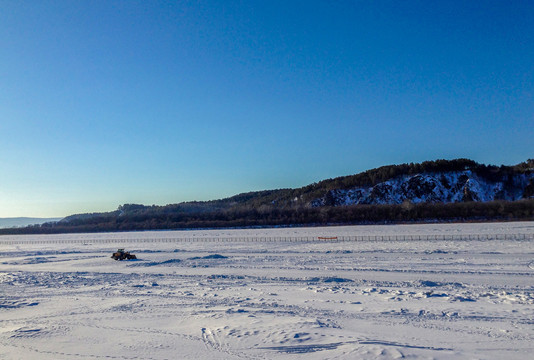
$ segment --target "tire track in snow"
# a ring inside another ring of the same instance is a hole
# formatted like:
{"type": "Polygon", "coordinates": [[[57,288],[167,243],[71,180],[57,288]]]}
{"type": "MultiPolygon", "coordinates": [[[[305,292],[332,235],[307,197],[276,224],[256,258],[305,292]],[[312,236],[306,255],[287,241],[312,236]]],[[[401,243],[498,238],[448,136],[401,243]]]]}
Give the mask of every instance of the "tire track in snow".
{"type": "Polygon", "coordinates": [[[90,354],[72,353],[39,349],[33,346],[17,344],[0,341],[3,346],[6,346],[18,348],[41,354],[60,356],[64,356],[68,359],[79,358],[107,359],[141,360],[163,360],[150,357],[143,357],[135,356],[133,357],[117,355],[98,355],[90,354]]]}
{"type": "Polygon", "coordinates": [[[252,360],[257,359],[262,359],[265,357],[256,356],[249,354],[247,354],[230,349],[228,345],[222,342],[219,333],[221,332],[218,330],[213,330],[209,328],[201,328],[202,340],[206,348],[209,350],[220,352],[239,358],[252,360]]]}

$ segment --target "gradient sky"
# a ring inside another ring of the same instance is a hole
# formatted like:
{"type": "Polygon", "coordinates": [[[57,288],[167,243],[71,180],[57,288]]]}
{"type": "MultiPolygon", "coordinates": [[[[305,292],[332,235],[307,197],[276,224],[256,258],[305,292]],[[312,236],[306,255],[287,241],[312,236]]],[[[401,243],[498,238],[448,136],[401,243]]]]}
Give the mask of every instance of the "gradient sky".
{"type": "Polygon", "coordinates": [[[333,0],[317,1],[42,1],[0,0],[0,217],[28,216],[59,217],[82,212],[109,211],[124,203],[165,204],[184,201],[216,199],[247,191],[302,186],[323,179],[352,174],[382,165],[464,157],[488,164],[515,164],[534,157],[534,1],[428,1],[333,0]]]}

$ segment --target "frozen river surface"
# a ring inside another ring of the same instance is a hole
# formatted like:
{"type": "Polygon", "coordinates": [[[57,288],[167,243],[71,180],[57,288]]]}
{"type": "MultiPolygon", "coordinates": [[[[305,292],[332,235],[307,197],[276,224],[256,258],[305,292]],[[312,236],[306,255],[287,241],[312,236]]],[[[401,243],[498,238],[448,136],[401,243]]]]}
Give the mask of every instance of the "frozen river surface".
{"type": "Polygon", "coordinates": [[[0,237],[0,359],[395,359],[399,358],[474,359],[531,359],[534,352],[534,222],[515,223],[373,226],[239,230],[219,230],[0,237]],[[110,256],[119,247],[138,255],[136,261],[113,261],[110,256]]]}

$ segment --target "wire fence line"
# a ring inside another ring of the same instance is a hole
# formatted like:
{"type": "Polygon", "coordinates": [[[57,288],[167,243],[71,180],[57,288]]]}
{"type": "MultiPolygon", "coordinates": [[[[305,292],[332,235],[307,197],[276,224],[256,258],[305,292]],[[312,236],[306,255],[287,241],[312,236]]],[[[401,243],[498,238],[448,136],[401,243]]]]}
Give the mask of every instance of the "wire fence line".
{"type": "Polygon", "coordinates": [[[344,236],[330,236],[326,237],[316,236],[268,237],[270,236],[254,237],[201,237],[135,238],[73,238],[69,239],[49,237],[45,239],[40,238],[14,239],[2,239],[0,236],[0,245],[46,244],[112,244],[135,243],[193,243],[212,242],[216,243],[249,242],[304,243],[326,243],[349,242],[363,242],[368,241],[375,242],[386,241],[384,242],[403,241],[492,241],[499,240],[530,241],[534,240],[534,234],[459,234],[457,235],[366,235],[344,236]]]}

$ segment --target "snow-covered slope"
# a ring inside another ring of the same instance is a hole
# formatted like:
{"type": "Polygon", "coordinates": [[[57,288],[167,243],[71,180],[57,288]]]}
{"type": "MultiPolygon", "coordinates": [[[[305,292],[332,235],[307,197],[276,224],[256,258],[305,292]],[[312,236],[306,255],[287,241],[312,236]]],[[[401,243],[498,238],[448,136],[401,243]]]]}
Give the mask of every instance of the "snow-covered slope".
{"type": "Polygon", "coordinates": [[[470,170],[452,172],[436,173],[424,173],[411,176],[402,176],[368,187],[358,187],[347,190],[343,189],[331,190],[323,197],[312,201],[311,206],[369,204],[400,204],[407,200],[414,203],[427,202],[441,202],[446,203],[468,201],[518,200],[524,197],[525,189],[534,176],[533,174],[520,174],[493,181],[478,175],[470,170]]]}

